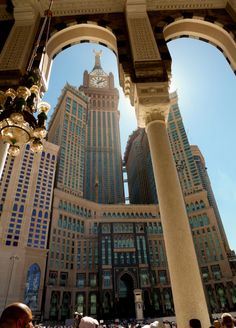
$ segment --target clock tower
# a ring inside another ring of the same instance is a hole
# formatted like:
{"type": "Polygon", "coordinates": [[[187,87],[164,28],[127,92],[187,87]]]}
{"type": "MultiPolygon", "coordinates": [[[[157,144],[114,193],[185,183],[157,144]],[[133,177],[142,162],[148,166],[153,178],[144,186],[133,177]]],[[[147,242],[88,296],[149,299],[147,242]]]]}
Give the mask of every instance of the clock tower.
{"type": "Polygon", "coordinates": [[[84,193],[84,198],[100,203],[110,204],[123,203],[124,199],[122,168],[122,161],[120,141],[119,116],[118,105],[119,96],[118,91],[114,86],[114,77],[112,73],[107,74],[102,68],[101,63],[101,59],[102,51],[94,51],[95,55],[95,65],[91,72],[85,71],[84,76],[83,85],[79,88],[90,98],[88,109],[88,123],[86,143],[84,193]]]}

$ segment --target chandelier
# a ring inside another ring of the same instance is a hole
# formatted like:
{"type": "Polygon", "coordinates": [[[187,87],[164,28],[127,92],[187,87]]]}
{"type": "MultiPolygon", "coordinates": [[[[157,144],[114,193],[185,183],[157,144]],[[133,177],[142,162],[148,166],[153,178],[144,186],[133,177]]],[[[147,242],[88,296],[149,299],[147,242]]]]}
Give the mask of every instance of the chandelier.
{"type": "Polygon", "coordinates": [[[22,78],[19,85],[16,89],[10,88],[4,92],[5,91],[0,91],[0,139],[9,144],[8,154],[12,156],[17,156],[20,152],[21,147],[26,144],[30,143],[30,149],[36,153],[43,151],[43,145],[42,141],[47,135],[46,126],[47,114],[50,109],[50,105],[46,102],[42,101],[42,95],[41,90],[42,86],[42,82],[41,74],[38,68],[31,68],[46,24],[48,20],[48,26],[46,40],[44,48],[44,53],[46,48],[49,32],[49,28],[52,15],[51,9],[53,0],[51,0],[50,3],[49,9],[45,11],[45,17],[36,43],[32,53],[26,73],[22,78]]]}

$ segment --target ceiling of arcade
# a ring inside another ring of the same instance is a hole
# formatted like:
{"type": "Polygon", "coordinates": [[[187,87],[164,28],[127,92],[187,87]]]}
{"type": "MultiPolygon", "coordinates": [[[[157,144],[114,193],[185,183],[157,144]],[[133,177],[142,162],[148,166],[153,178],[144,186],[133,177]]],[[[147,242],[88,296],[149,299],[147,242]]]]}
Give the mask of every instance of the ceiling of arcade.
{"type": "MultiPolygon", "coordinates": [[[[125,16],[124,9],[126,1],[133,1],[130,0],[54,0],[53,7],[53,15],[50,30],[51,36],[57,32],[76,24],[91,22],[103,27],[108,28],[115,34],[117,41],[119,61],[122,65],[125,72],[129,74],[134,82],[143,82],[135,78],[135,71],[131,54],[128,33],[126,24],[124,24],[125,20],[125,16]]],[[[146,0],[146,4],[149,17],[161,56],[162,62],[161,62],[163,74],[159,79],[164,81],[167,76],[164,71],[170,72],[171,60],[163,33],[163,29],[168,25],[178,20],[195,18],[219,25],[228,32],[235,41],[236,37],[236,0],[192,0],[191,1],[177,0],[146,0]]],[[[12,3],[16,7],[21,7],[26,5],[36,7],[43,17],[44,10],[48,8],[49,0],[41,0],[40,2],[35,0],[0,0],[0,9],[7,5],[7,10],[8,18],[11,13],[12,3]]],[[[39,47],[38,52],[39,56],[36,60],[40,58],[40,53],[43,47],[39,47]]],[[[40,43],[43,45],[45,36],[44,34],[40,43]]],[[[187,33],[182,36],[189,36],[187,33]]],[[[69,43],[66,47],[70,47],[69,43]]]]}
{"type": "MultiPolygon", "coordinates": [[[[225,9],[183,9],[179,10],[173,10],[151,11],[148,12],[149,17],[154,33],[163,63],[167,71],[170,70],[171,59],[164,39],[163,30],[167,25],[178,20],[195,18],[221,26],[225,30],[230,33],[234,40],[236,40],[236,23],[225,9]]],[[[115,35],[117,39],[119,62],[122,63],[124,70],[131,75],[134,82],[135,80],[135,75],[133,70],[132,61],[127,28],[124,23],[125,19],[124,12],[118,13],[107,13],[75,15],[59,16],[55,16],[52,18],[51,29],[51,35],[67,27],[77,24],[91,22],[103,27],[109,28],[115,35]]],[[[188,33],[183,33],[183,36],[189,37],[188,33]]],[[[163,74],[163,79],[165,78],[163,74]]]]}

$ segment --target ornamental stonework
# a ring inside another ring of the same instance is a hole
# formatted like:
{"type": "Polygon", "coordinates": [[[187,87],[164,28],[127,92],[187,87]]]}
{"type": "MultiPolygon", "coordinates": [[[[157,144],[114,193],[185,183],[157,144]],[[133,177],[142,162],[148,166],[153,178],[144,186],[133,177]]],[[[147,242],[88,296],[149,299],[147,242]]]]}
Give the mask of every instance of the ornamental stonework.
{"type": "MultiPolygon", "coordinates": [[[[112,12],[122,12],[124,11],[126,0],[62,0],[58,0],[54,2],[53,8],[53,16],[63,16],[77,14],[107,13],[112,12]]],[[[204,9],[221,8],[225,8],[227,1],[225,0],[174,0],[146,0],[147,11],[154,10],[164,10],[187,9],[204,9]]],[[[41,8],[41,14],[48,6],[48,0],[41,0],[39,5],[41,8]]]]}
{"type": "Polygon", "coordinates": [[[146,113],[145,118],[145,122],[146,126],[150,123],[156,121],[160,121],[164,123],[166,122],[167,117],[169,110],[167,109],[160,108],[152,111],[153,112],[146,113]]]}
{"type": "MultiPolygon", "coordinates": [[[[64,16],[84,14],[94,14],[103,13],[124,12],[125,0],[109,0],[111,1],[103,0],[70,0],[62,1],[64,0],[59,0],[54,2],[52,11],[54,16],[64,16]]],[[[48,0],[41,0],[40,7],[40,11],[42,14],[46,8],[47,10],[48,4],[48,0]]]]}
{"type": "Polygon", "coordinates": [[[19,63],[21,63],[24,59],[24,47],[22,47],[26,42],[27,38],[28,40],[29,30],[30,26],[16,26],[12,28],[14,29],[11,35],[11,42],[8,43],[3,55],[0,59],[0,64],[1,70],[10,69],[19,69],[19,63]]]}
{"type": "Polygon", "coordinates": [[[183,0],[175,0],[177,1],[169,0],[158,0],[160,1],[152,0],[147,0],[147,10],[166,10],[187,9],[204,9],[221,8],[225,8],[226,4],[227,1],[223,0],[193,0],[189,1],[183,0]]]}
{"type": "Polygon", "coordinates": [[[152,32],[150,28],[149,23],[146,17],[140,18],[128,18],[129,31],[130,31],[131,38],[133,51],[135,51],[134,57],[135,61],[152,60],[159,60],[160,56],[157,47],[155,43],[155,39],[152,36],[151,32],[152,32]]]}

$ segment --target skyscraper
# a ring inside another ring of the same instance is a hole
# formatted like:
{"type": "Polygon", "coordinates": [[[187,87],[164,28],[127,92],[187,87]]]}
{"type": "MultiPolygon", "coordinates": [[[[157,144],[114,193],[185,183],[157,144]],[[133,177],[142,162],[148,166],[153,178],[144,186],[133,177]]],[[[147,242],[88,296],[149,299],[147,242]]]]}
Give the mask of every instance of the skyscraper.
{"type": "Polygon", "coordinates": [[[205,190],[207,190],[207,194],[209,202],[209,204],[213,207],[218,224],[222,240],[223,240],[227,253],[230,254],[230,248],[228,242],[223,225],[221,218],[215,198],[211,185],[210,179],[207,172],[207,168],[206,167],[204,158],[199,148],[195,145],[191,145],[191,150],[194,157],[195,162],[198,169],[199,175],[201,179],[202,184],[205,190]]]}
{"type": "Polygon", "coordinates": [[[18,157],[14,158],[8,156],[5,164],[1,182],[0,195],[0,246],[1,250],[0,255],[0,311],[8,304],[19,300],[29,305],[33,311],[36,317],[40,316],[46,266],[48,241],[51,213],[51,208],[58,149],[58,146],[45,141],[43,153],[39,154],[33,154],[30,150],[28,145],[23,149],[18,157]]]}
{"type": "Polygon", "coordinates": [[[133,204],[153,204],[158,202],[156,189],[152,166],[151,157],[147,136],[144,129],[138,128],[129,138],[124,156],[124,162],[128,175],[129,201],[133,204]]]}
{"type": "Polygon", "coordinates": [[[67,83],[63,89],[56,107],[49,124],[48,135],[48,140],[56,145],[60,146],[58,161],[56,184],[56,187],[74,195],[83,196],[84,182],[85,145],[88,98],[85,94],[67,83]]]}
{"type": "MultiPolygon", "coordinates": [[[[125,158],[131,202],[137,203],[137,193],[139,193],[139,199],[140,203],[153,203],[153,197],[150,193],[150,189],[155,194],[155,198],[157,197],[155,184],[153,184],[154,178],[147,136],[144,129],[137,129],[131,136],[127,144],[125,158]],[[142,184],[142,179],[148,179],[148,183],[142,184]],[[146,199],[146,195],[150,195],[148,200],[146,199]]],[[[182,189],[184,195],[188,195],[194,193],[203,189],[202,180],[199,174],[197,165],[196,165],[186,133],[178,105],[177,100],[177,94],[175,93],[170,94],[171,100],[171,105],[167,125],[167,129],[172,150],[182,189]]]]}
{"type": "Polygon", "coordinates": [[[120,140],[119,117],[118,104],[119,96],[118,91],[114,86],[114,78],[112,73],[107,74],[103,71],[100,58],[102,52],[95,52],[95,65],[91,72],[85,71],[83,84],[80,88],[90,99],[88,110],[86,150],[85,180],[84,189],[84,198],[95,201],[99,203],[124,203],[124,198],[121,151],[120,140]]]}
{"type": "Polygon", "coordinates": [[[170,94],[171,101],[171,105],[170,112],[168,118],[168,124],[167,128],[170,142],[178,173],[183,193],[186,196],[196,192],[202,190],[203,188],[196,164],[194,159],[184,126],[178,105],[177,93],[173,92],[175,93],[170,94]]]}

